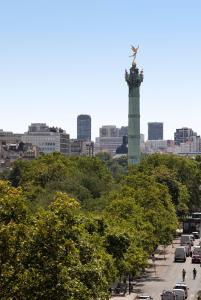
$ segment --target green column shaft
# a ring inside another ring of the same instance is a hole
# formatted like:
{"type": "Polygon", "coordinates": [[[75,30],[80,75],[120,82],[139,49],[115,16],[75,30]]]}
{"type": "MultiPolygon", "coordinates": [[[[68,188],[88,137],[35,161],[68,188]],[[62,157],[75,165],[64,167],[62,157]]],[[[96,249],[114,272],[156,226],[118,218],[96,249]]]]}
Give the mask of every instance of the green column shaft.
{"type": "Polygon", "coordinates": [[[128,124],[128,164],[130,165],[134,165],[139,163],[140,161],[140,153],[141,155],[140,148],[140,86],[143,80],[143,72],[142,70],[139,74],[139,70],[137,67],[135,62],[133,61],[129,74],[126,70],[125,75],[125,79],[128,85],[129,89],[129,101],[128,124]]]}
{"type": "Polygon", "coordinates": [[[129,104],[128,125],[128,163],[129,165],[138,164],[140,161],[140,98],[139,87],[134,87],[133,90],[133,96],[129,96],[129,104]]]}

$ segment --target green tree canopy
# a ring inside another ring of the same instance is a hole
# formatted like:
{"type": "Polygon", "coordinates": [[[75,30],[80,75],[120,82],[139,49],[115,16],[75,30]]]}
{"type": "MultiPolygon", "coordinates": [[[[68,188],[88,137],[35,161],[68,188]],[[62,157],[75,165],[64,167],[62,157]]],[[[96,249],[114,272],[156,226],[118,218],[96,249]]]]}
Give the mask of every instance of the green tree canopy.
{"type": "Polygon", "coordinates": [[[8,177],[14,187],[21,186],[27,197],[32,202],[32,206],[39,206],[47,207],[52,198],[52,194],[58,191],[65,192],[82,202],[98,198],[110,189],[112,184],[112,177],[104,162],[95,157],[91,158],[87,157],[68,157],[58,153],[54,153],[49,155],[41,155],[38,159],[31,161],[16,161],[8,177]]]}
{"type": "Polygon", "coordinates": [[[108,289],[115,277],[115,269],[112,256],[106,252],[98,234],[87,232],[79,202],[63,193],[57,193],[54,200],[47,211],[41,211],[33,218],[28,218],[26,204],[17,189],[9,187],[9,183],[0,183],[1,197],[0,205],[1,209],[0,250],[0,299],[7,299],[65,299],[75,300],[80,299],[86,300],[103,299],[109,299],[108,289]]]}
{"type": "Polygon", "coordinates": [[[141,162],[138,168],[134,169],[133,172],[139,171],[148,174],[155,174],[159,182],[164,183],[168,187],[173,200],[178,209],[185,212],[187,210],[187,206],[191,210],[197,210],[201,208],[201,193],[200,189],[201,181],[201,174],[198,161],[199,159],[195,160],[190,158],[182,157],[170,154],[154,154],[145,157],[141,162]]]}

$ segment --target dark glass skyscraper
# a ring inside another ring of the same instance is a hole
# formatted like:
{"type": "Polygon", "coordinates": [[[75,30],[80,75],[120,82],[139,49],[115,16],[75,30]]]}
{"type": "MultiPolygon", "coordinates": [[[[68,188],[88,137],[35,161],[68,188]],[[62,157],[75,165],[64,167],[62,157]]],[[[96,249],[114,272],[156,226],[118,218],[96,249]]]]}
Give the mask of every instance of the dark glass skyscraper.
{"type": "Polygon", "coordinates": [[[148,140],[163,140],[163,123],[161,122],[152,122],[148,123],[148,140]]]}
{"type": "Polygon", "coordinates": [[[77,118],[77,138],[78,140],[91,141],[91,116],[89,115],[79,115],[77,118]]]}

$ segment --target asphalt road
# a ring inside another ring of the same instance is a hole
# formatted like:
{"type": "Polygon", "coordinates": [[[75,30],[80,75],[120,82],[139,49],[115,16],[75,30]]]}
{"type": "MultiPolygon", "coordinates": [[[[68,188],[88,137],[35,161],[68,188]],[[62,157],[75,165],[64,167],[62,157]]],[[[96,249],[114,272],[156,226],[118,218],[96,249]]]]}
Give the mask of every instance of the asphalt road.
{"type": "MultiPolygon", "coordinates": [[[[156,256],[155,264],[155,268],[153,266],[147,270],[146,275],[142,278],[138,282],[137,286],[135,286],[136,292],[147,294],[152,296],[154,300],[158,300],[161,299],[161,294],[163,290],[172,289],[176,283],[182,281],[182,269],[184,268],[186,271],[186,276],[185,281],[189,288],[188,293],[188,300],[194,300],[197,293],[201,288],[201,268],[199,264],[191,264],[191,257],[188,257],[185,263],[178,262],[174,262],[174,256],[175,248],[180,245],[180,240],[175,240],[173,247],[169,246],[165,261],[163,255],[156,256]],[[193,268],[195,267],[197,271],[197,275],[195,281],[193,278],[193,268]]],[[[194,245],[198,245],[198,240],[196,240],[194,245]]]]}

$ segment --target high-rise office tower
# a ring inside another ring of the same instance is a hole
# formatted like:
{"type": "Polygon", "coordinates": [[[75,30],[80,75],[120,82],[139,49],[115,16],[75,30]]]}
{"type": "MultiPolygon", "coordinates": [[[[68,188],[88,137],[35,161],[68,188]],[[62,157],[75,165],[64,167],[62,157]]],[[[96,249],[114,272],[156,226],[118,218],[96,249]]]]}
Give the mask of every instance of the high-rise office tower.
{"type": "Polygon", "coordinates": [[[175,145],[180,145],[180,143],[185,143],[193,140],[193,136],[197,136],[197,133],[192,130],[191,128],[183,127],[184,128],[176,129],[176,133],[175,131],[174,136],[175,145]]]}
{"type": "Polygon", "coordinates": [[[77,118],[77,138],[78,140],[91,141],[91,116],[89,115],[79,115],[77,118]]]}
{"type": "Polygon", "coordinates": [[[148,125],[148,140],[163,140],[163,123],[161,122],[149,122],[148,125]]]}

